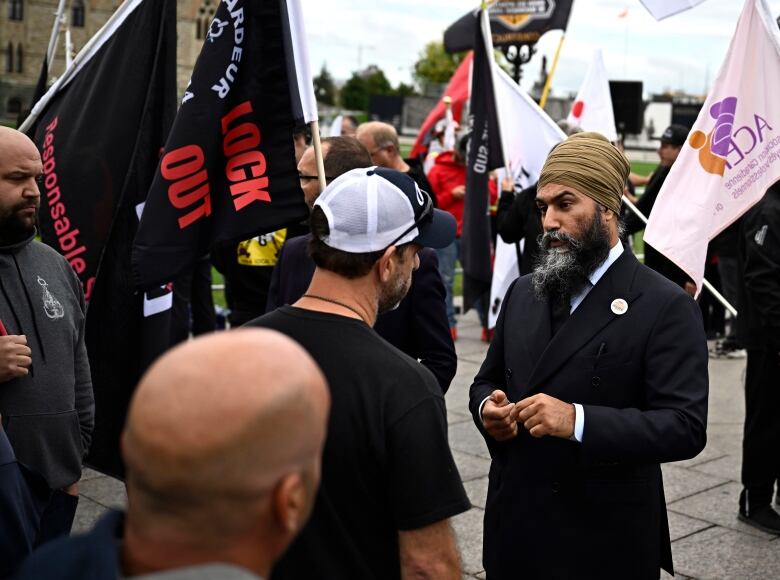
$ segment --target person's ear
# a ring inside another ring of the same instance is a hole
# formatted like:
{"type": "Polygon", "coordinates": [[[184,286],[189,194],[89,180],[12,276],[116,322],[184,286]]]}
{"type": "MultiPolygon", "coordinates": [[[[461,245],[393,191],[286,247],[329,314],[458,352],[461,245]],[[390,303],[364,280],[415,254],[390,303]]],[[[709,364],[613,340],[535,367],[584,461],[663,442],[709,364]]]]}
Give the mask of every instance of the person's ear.
{"type": "Polygon", "coordinates": [[[306,505],[306,490],[301,473],[290,473],[283,477],[274,490],[272,496],[272,506],[273,512],[279,526],[291,535],[297,533],[304,524],[307,512],[306,505]]]}
{"type": "Polygon", "coordinates": [[[391,246],[386,249],[384,253],[377,262],[379,278],[381,282],[386,283],[391,279],[394,272],[395,264],[394,259],[393,259],[397,251],[397,246],[391,246]]]}

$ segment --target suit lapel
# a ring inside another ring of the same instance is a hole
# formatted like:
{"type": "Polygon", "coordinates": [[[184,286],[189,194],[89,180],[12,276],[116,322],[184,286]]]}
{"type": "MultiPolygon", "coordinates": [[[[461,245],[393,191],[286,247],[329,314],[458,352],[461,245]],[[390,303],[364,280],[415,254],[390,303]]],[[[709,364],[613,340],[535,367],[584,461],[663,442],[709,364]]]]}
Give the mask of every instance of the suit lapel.
{"type": "MultiPolygon", "coordinates": [[[[641,295],[641,290],[631,288],[635,272],[639,264],[629,249],[626,249],[617,261],[611,266],[554,336],[545,343],[538,341],[542,345],[546,345],[533,370],[528,383],[529,392],[533,392],[542,387],[544,382],[600,331],[618,317],[611,309],[612,301],[617,298],[624,298],[629,305],[641,295]]],[[[550,336],[550,319],[549,308],[545,302],[546,336],[550,336]]],[[[537,312],[530,316],[538,316],[537,312]]]]}
{"type": "Polygon", "coordinates": [[[549,301],[546,299],[540,301],[534,298],[533,293],[533,288],[529,285],[528,291],[530,295],[529,299],[531,306],[524,319],[522,325],[522,335],[524,338],[523,343],[527,351],[531,361],[535,362],[540,359],[551,338],[551,318],[549,301]]]}

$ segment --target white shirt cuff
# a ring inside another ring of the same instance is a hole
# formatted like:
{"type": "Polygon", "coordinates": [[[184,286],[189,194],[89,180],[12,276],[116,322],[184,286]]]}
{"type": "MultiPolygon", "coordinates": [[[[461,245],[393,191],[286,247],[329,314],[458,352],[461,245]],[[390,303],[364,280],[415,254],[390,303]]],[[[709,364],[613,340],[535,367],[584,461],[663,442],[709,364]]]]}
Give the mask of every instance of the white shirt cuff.
{"type": "Polygon", "coordinates": [[[570,439],[581,443],[583,438],[584,426],[585,421],[584,410],[581,404],[573,403],[575,410],[575,420],[574,433],[570,439]]]}
{"type": "Polygon", "coordinates": [[[482,418],[482,411],[485,404],[490,398],[490,396],[484,398],[480,404],[478,411],[478,415],[480,419],[480,423],[481,421],[484,426],[484,422],[482,418]]]}

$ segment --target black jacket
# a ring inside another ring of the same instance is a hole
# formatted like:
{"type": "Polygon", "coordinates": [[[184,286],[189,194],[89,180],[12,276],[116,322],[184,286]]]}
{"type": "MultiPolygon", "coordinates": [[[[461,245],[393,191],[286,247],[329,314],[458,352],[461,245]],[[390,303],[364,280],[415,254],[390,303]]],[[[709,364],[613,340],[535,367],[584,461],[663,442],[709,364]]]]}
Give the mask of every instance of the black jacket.
{"type": "Polygon", "coordinates": [[[478,429],[483,433],[492,458],[484,522],[483,561],[488,578],[625,578],[658,580],[660,566],[672,573],[671,550],[660,463],[694,457],[705,447],[706,437],[708,384],[708,354],[699,306],[679,288],[641,264],[627,249],[601,278],[556,334],[552,335],[550,304],[535,298],[529,276],[520,277],[508,290],[487,356],[470,389],[470,409],[478,429]],[[512,403],[541,392],[566,402],[584,405],[584,427],[582,443],[552,437],[532,438],[522,426],[514,439],[499,443],[484,431],[478,413],[480,403],[495,389],[503,390],[512,403]],[[610,304],[620,297],[629,304],[624,315],[613,314],[610,304]]]}
{"type": "MultiPolygon", "coordinates": [[[[679,286],[684,287],[685,283],[690,280],[687,274],[662,254],[646,243],[644,249],[644,264],[658,272],[679,286]]],[[[659,166],[653,174],[642,196],[636,205],[645,217],[649,218],[655,202],[664,182],[670,171],[671,167],[659,166]]],[[[645,229],[645,224],[631,211],[625,223],[627,234],[631,235],[645,229]]]]}
{"type": "Polygon", "coordinates": [[[506,243],[516,243],[525,238],[524,247],[519,266],[521,275],[532,272],[539,250],[538,239],[543,233],[540,213],[535,201],[537,190],[537,183],[515,195],[514,192],[502,191],[497,208],[497,230],[499,234],[506,243]]]}
{"type": "Polygon", "coordinates": [[[739,242],[740,275],[737,325],[739,338],[746,348],[780,352],[780,187],[774,185],[758,203],[745,214],[742,223],[739,242]]]}
{"type": "Polygon", "coordinates": [[[39,476],[18,463],[4,430],[0,427],[0,578],[5,578],[32,552],[39,527],[40,518],[49,500],[50,493],[46,482],[39,476]]]}
{"type": "MultiPolygon", "coordinates": [[[[382,314],[378,317],[374,328],[379,335],[411,357],[417,359],[433,373],[442,389],[446,392],[456,372],[457,360],[446,314],[444,286],[438,271],[438,261],[434,250],[424,248],[419,252],[420,266],[413,274],[411,287],[407,295],[395,310],[382,314]]],[[[313,276],[315,265],[306,250],[311,234],[289,240],[284,245],[272,277],[267,300],[267,313],[285,304],[293,304],[304,294],[313,276]]]]}

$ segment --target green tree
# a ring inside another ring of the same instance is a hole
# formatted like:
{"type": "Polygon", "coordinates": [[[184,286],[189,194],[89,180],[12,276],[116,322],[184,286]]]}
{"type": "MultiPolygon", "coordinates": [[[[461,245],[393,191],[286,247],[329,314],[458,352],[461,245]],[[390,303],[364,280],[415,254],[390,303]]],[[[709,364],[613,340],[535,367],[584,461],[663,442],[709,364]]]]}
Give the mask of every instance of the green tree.
{"type": "Polygon", "coordinates": [[[414,66],[413,76],[420,86],[424,86],[429,83],[438,84],[444,84],[448,82],[463,59],[466,53],[461,53],[449,54],[444,49],[443,43],[438,41],[433,41],[428,43],[420,53],[417,61],[414,66]]]}
{"type": "Polygon", "coordinates": [[[344,108],[354,110],[367,110],[369,105],[369,100],[372,95],[384,95],[393,94],[392,86],[381,69],[374,65],[371,65],[361,72],[354,72],[351,77],[341,89],[341,103],[344,108]]]}
{"type": "Polygon", "coordinates": [[[413,96],[417,94],[414,86],[401,82],[394,91],[394,93],[402,97],[413,96]]]}
{"type": "Polygon", "coordinates": [[[340,98],[342,107],[353,110],[367,110],[368,106],[368,97],[365,79],[355,71],[350,78],[342,87],[340,93],[340,98]]]}
{"type": "Polygon", "coordinates": [[[327,69],[324,63],[320,72],[313,80],[315,95],[318,102],[328,105],[334,105],[336,98],[336,90],[333,78],[327,69]]]}

